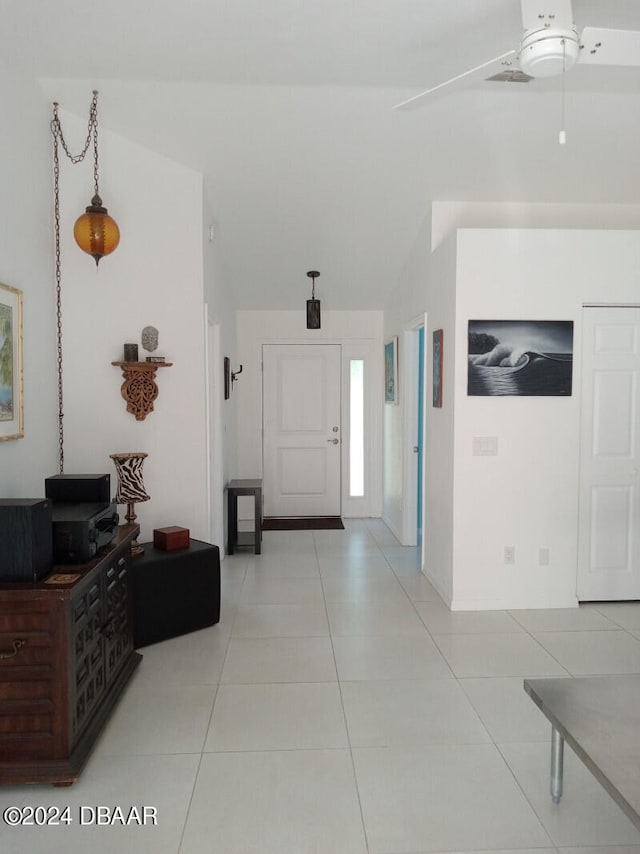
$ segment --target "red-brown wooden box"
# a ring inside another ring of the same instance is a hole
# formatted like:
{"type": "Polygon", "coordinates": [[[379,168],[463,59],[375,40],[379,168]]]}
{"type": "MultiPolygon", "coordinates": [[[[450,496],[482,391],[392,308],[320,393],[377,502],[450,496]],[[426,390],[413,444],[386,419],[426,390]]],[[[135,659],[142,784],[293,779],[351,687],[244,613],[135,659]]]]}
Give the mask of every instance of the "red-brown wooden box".
{"type": "Polygon", "coordinates": [[[190,544],[190,532],[187,528],[176,526],[170,526],[153,530],[153,543],[156,548],[166,551],[170,551],[189,548],[190,544]]]}

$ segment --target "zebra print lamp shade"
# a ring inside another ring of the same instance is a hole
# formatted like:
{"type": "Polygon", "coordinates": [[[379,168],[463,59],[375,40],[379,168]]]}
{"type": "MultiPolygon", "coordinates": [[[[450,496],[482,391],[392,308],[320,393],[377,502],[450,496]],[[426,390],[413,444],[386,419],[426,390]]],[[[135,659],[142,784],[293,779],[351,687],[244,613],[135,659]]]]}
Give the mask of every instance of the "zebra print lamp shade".
{"type": "MultiPolygon", "coordinates": [[[[115,465],[118,479],[118,483],[115,501],[119,504],[127,504],[127,512],[125,516],[126,522],[133,525],[136,519],[135,504],[150,500],[150,496],[145,492],[142,470],[144,460],[148,455],[142,452],[128,452],[109,455],[115,465]]],[[[131,544],[132,555],[140,555],[145,551],[134,538],[131,544]]]]}
{"type": "Polygon", "coordinates": [[[141,453],[123,453],[109,455],[114,461],[116,468],[118,480],[117,492],[115,498],[116,503],[136,503],[150,500],[150,496],[146,493],[143,481],[143,474],[142,470],[144,459],[149,455],[141,453]]]}

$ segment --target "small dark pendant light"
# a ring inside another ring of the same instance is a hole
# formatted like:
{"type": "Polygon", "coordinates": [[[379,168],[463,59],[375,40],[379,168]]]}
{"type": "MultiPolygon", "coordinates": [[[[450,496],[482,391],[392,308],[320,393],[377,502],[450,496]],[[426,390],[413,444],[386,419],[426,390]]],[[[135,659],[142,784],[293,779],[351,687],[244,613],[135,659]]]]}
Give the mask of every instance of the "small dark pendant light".
{"type": "Polygon", "coordinates": [[[307,301],[307,329],[321,329],[321,319],[320,300],[315,299],[315,279],[321,274],[317,271],[309,271],[306,275],[312,279],[312,298],[307,301]]]}

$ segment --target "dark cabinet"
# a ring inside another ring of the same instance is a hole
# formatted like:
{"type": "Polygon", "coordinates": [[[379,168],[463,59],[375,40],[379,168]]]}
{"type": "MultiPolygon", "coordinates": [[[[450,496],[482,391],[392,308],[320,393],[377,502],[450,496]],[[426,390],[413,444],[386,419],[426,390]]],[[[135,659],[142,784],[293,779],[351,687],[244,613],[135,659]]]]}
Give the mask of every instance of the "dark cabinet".
{"type": "Polygon", "coordinates": [[[86,565],[57,567],[42,581],[32,584],[0,583],[0,783],[49,782],[68,785],[76,779],[95,741],[141,658],[133,647],[130,542],[138,533],[138,526],[128,525],[120,528],[111,544],[86,565]]]}
{"type": "Polygon", "coordinates": [[[134,646],[138,648],[180,635],[208,627],[218,623],[220,616],[220,570],[219,547],[205,542],[189,539],[189,548],[173,551],[166,551],[154,547],[152,543],[144,544],[144,554],[135,560],[132,575],[134,626],[134,646]]]}

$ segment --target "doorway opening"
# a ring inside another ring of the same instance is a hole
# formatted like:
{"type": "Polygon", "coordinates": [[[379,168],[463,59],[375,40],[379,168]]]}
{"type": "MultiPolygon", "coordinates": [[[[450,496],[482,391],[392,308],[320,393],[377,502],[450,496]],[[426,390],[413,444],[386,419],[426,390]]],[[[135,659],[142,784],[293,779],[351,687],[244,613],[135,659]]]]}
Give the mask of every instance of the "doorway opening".
{"type": "Polygon", "coordinates": [[[416,492],[417,510],[416,515],[417,537],[417,545],[421,548],[423,537],[423,450],[424,428],[424,382],[425,332],[424,325],[418,329],[418,377],[417,392],[418,396],[417,444],[418,449],[417,460],[417,487],[416,492]]]}
{"type": "Polygon", "coordinates": [[[428,373],[426,369],[428,356],[425,341],[427,322],[427,314],[415,318],[406,328],[403,337],[404,369],[401,373],[403,377],[402,385],[405,404],[404,500],[403,545],[418,545],[421,550],[421,566],[424,566],[424,457],[426,380],[428,373]]]}
{"type": "Polygon", "coordinates": [[[263,496],[265,517],[341,516],[341,454],[342,436],[341,409],[341,348],[339,344],[298,345],[290,344],[264,344],[263,349],[263,496]]]}

